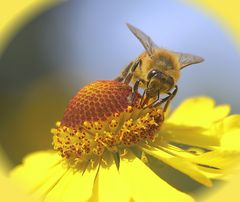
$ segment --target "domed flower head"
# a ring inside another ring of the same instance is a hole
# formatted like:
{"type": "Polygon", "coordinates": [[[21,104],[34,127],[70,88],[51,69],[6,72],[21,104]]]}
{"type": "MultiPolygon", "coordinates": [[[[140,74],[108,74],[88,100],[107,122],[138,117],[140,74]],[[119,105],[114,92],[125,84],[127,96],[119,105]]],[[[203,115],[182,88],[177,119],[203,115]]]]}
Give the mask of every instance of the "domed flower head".
{"type": "MultiPolygon", "coordinates": [[[[190,99],[184,102],[170,117],[165,120],[165,114],[161,105],[141,104],[142,96],[138,93],[132,102],[132,88],[125,84],[114,81],[96,81],[82,88],[72,99],[67,106],[62,120],[52,130],[54,151],[37,152],[26,157],[23,164],[14,169],[11,174],[14,179],[23,182],[25,187],[39,200],[52,202],[57,201],[100,201],[104,202],[117,201],[121,202],[138,201],[149,201],[153,202],[162,200],[179,202],[195,201],[192,197],[181,190],[167,179],[166,168],[184,174],[184,176],[208,187],[212,186],[212,179],[222,177],[229,173],[239,155],[240,144],[235,141],[239,139],[240,125],[239,126],[240,116],[236,115],[226,117],[229,112],[229,107],[224,105],[216,108],[212,99],[203,97],[190,99]]],[[[173,173],[172,177],[178,180],[173,173]]]]}

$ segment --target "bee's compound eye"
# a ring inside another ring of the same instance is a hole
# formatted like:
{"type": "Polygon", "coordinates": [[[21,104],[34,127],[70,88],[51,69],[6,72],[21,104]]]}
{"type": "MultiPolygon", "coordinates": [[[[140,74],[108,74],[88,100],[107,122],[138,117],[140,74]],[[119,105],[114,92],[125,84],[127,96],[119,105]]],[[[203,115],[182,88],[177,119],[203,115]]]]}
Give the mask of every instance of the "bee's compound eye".
{"type": "Polygon", "coordinates": [[[148,74],[147,79],[149,80],[154,76],[160,72],[156,70],[151,70],[148,74]]]}

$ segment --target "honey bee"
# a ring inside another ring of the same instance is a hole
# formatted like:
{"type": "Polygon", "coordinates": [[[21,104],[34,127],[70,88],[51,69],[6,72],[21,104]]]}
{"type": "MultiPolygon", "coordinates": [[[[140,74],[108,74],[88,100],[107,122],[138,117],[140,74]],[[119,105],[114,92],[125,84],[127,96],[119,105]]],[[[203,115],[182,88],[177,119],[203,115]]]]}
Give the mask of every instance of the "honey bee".
{"type": "Polygon", "coordinates": [[[146,104],[151,105],[155,106],[160,104],[165,103],[164,109],[166,109],[170,102],[176,94],[178,90],[178,88],[176,84],[180,76],[180,70],[190,65],[199,63],[205,61],[201,57],[190,54],[171,51],[163,48],[159,48],[153,41],[150,37],[140,30],[132,25],[128,24],[127,25],[129,29],[141,43],[144,47],[145,51],[133,61],[131,62],[125,67],[120,76],[118,76],[115,80],[128,84],[133,83],[133,91],[131,100],[133,100],[139,88],[143,88],[144,90],[142,102],[141,103],[143,107],[146,104]],[[166,94],[167,96],[160,100],[160,94],[166,94]],[[148,102],[150,99],[153,100],[150,104],[148,102]]]}

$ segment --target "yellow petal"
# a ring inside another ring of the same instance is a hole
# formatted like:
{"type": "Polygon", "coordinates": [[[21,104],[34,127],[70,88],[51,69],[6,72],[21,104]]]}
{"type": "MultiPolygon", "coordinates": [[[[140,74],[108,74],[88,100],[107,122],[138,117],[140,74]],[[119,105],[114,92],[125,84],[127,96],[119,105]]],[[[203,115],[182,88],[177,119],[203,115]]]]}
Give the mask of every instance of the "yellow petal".
{"type": "Polygon", "coordinates": [[[59,182],[47,195],[44,201],[45,202],[69,202],[69,201],[73,202],[77,202],[81,201],[83,202],[87,201],[92,197],[94,180],[96,175],[97,168],[94,169],[86,170],[83,175],[82,171],[75,171],[71,169],[64,176],[59,182]]]}
{"type": "MultiPolygon", "coordinates": [[[[114,162],[109,168],[105,166],[104,167],[103,162],[99,170],[98,176],[94,185],[94,190],[93,195],[95,196],[92,201],[105,202],[127,202],[131,201],[132,197],[132,195],[130,191],[131,190],[128,186],[123,180],[120,176],[116,166],[114,162]]],[[[121,162],[120,165],[121,167],[121,162]]]]}
{"type": "Polygon", "coordinates": [[[190,161],[200,165],[205,165],[209,167],[208,170],[210,172],[214,172],[212,171],[216,170],[216,173],[219,170],[225,171],[228,169],[233,168],[234,165],[239,162],[240,155],[240,151],[218,150],[214,150],[216,151],[207,152],[198,156],[192,157],[194,158],[189,158],[190,161]],[[219,169],[215,169],[213,168],[219,168],[219,169]]]}
{"type": "Polygon", "coordinates": [[[11,179],[18,182],[22,184],[25,189],[37,199],[40,199],[45,202],[65,202],[72,201],[70,202],[87,201],[92,195],[92,189],[94,181],[96,174],[96,168],[85,171],[84,175],[81,174],[84,172],[71,169],[62,164],[62,159],[57,153],[49,151],[44,152],[37,152],[26,157],[23,164],[15,168],[11,173],[11,179]]]}
{"type": "Polygon", "coordinates": [[[55,202],[60,201],[58,202],[67,201],[62,196],[65,190],[68,186],[68,185],[72,179],[72,172],[71,174],[70,170],[67,170],[65,174],[61,177],[58,180],[44,196],[44,197],[41,198],[44,199],[44,202],[55,202]]]}
{"type": "Polygon", "coordinates": [[[205,199],[205,197],[200,201],[207,202],[227,202],[225,201],[234,202],[239,202],[239,188],[240,176],[238,171],[237,175],[233,175],[235,176],[231,179],[229,179],[228,183],[225,183],[224,186],[219,187],[219,189],[215,190],[208,195],[205,199]]]}
{"type": "Polygon", "coordinates": [[[198,171],[208,178],[213,179],[223,179],[230,176],[230,169],[232,172],[235,168],[237,169],[236,164],[237,166],[240,156],[240,151],[235,150],[216,150],[209,152],[198,151],[198,155],[193,154],[186,151],[180,148],[171,145],[167,145],[169,146],[163,149],[172,154],[173,155],[190,162],[196,164],[198,171]]]}
{"type": "Polygon", "coordinates": [[[224,134],[221,139],[221,148],[228,149],[235,149],[240,150],[240,115],[232,115],[224,120],[222,124],[222,130],[224,134]]]}
{"type": "MultiPolygon", "coordinates": [[[[217,167],[217,165],[210,161],[212,160],[210,155],[209,157],[211,158],[207,159],[205,157],[206,154],[204,150],[196,150],[197,154],[198,155],[189,152],[177,147],[170,145],[168,145],[168,148],[164,148],[165,151],[166,149],[166,152],[170,153],[175,156],[181,158],[190,162],[196,164],[199,169],[200,172],[202,173],[209,178],[216,178],[214,177],[215,175],[217,179],[218,178],[221,176],[222,176],[222,170],[210,168],[212,167],[221,168],[223,167],[217,167]],[[210,172],[211,176],[212,177],[208,177],[210,175],[208,175],[210,172]],[[201,160],[204,159],[205,161],[201,160]],[[203,156],[203,158],[200,157],[203,156]],[[199,158],[199,162],[198,160],[199,158]]],[[[213,152],[209,152],[207,153],[211,153],[213,152]]],[[[217,157],[217,156],[218,155],[214,156],[217,157]]],[[[208,157],[207,155],[206,157],[208,157]]],[[[191,150],[192,152],[192,149],[191,150]]],[[[220,157],[219,158],[220,160],[220,157]]]]}
{"type": "Polygon", "coordinates": [[[207,128],[211,126],[211,124],[222,119],[227,116],[231,108],[227,105],[222,105],[215,107],[214,104],[215,106],[214,100],[208,97],[194,97],[196,98],[191,98],[184,101],[172,114],[167,121],[168,123],[172,123],[182,125],[190,126],[203,127],[207,128]]]}
{"type": "MultiPolygon", "coordinates": [[[[211,147],[212,146],[219,146],[220,144],[220,137],[218,133],[217,134],[215,130],[200,128],[201,127],[185,126],[168,123],[164,123],[162,127],[158,132],[158,137],[161,142],[161,138],[173,142],[195,146],[206,148],[206,149],[211,147]]],[[[158,140],[157,138],[156,141],[158,140]]]]}
{"type": "Polygon", "coordinates": [[[163,201],[180,202],[187,202],[194,201],[190,196],[179,191],[174,188],[168,184],[160,178],[145,165],[142,161],[137,158],[131,153],[128,154],[131,159],[132,160],[124,159],[121,160],[120,171],[120,176],[131,189],[133,196],[133,201],[142,202],[150,201],[153,202],[163,201]]]}
{"type": "Polygon", "coordinates": [[[217,173],[219,172],[209,172],[209,169],[201,167],[200,169],[199,167],[199,172],[206,176],[208,178],[213,180],[215,179],[223,181],[224,180],[228,180],[226,179],[226,175],[225,175],[221,172],[217,173]]]}
{"type": "MultiPolygon", "coordinates": [[[[195,149],[193,150],[197,152],[197,154],[194,154],[177,147],[176,147],[172,145],[168,145],[168,147],[163,149],[175,156],[186,160],[192,163],[196,164],[200,172],[208,178],[212,179],[219,178],[223,176],[223,171],[218,169],[214,169],[210,167],[217,167],[217,165],[210,161],[212,160],[211,156],[208,156],[211,158],[204,160],[206,161],[200,160],[198,162],[198,158],[202,160],[201,156],[206,154],[204,150],[197,149],[196,151],[195,149]]],[[[218,157],[216,153],[215,157],[218,157]]],[[[221,157],[220,156],[218,160],[220,160],[221,157]]],[[[222,168],[224,167],[220,167],[218,168],[222,168]]],[[[205,159],[204,156],[203,159],[205,159]]],[[[213,152],[208,152],[211,153],[213,152]]],[[[206,157],[208,157],[207,155],[206,157]]],[[[223,160],[222,158],[221,160],[223,160]]],[[[192,152],[192,149],[191,150],[192,152]]]]}
{"type": "Polygon", "coordinates": [[[54,174],[60,175],[64,173],[65,171],[63,168],[58,166],[61,161],[61,157],[59,157],[59,155],[54,152],[48,151],[44,151],[40,152],[37,152],[27,156],[24,160],[22,165],[18,166],[13,170],[11,171],[10,176],[10,177],[16,181],[23,182],[25,182],[25,186],[27,190],[32,190],[30,191],[37,189],[40,185],[44,184],[46,180],[50,178],[54,174]]]}
{"type": "Polygon", "coordinates": [[[221,148],[228,149],[233,149],[240,150],[240,130],[234,130],[236,131],[231,131],[225,134],[221,140],[221,148]]]}
{"type": "Polygon", "coordinates": [[[234,129],[239,130],[240,128],[240,115],[232,115],[230,116],[225,119],[224,118],[223,125],[224,132],[227,132],[231,130],[236,130],[234,129]]]}
{"type": "Polygon", "coordinates": [[[39,152],[35,152],[28,155],[23,159],[23,164],[29,167],[31,166],[36,167],[36,166],[40,169],[46,169],[50,168],[57,163],[59,163],[62,159],[56,152],[52,151],[37,151],[39,152]]]}
{"type": "Polygon", "coordinates": [[[61,163],[61,158],[54,152],[47,151],[43,152],[37,152],[30,155],[25,158],[23,164],[15,168],[10,174],[12,180],[21,184],[24,189],[36,199],[40,199],[44,200],[47,195],[67,172],[66,168],[63,167],[61,163]]]}
{"type": "Polygon", "coordinates": [[[161,150],[157,149],[151,149],[142,148],[143,151],[156,158],[174,168],[185,174],[198,182],[205,185],[209,187],[212,186],[212,182],[206,176],[201,173],[196,165],[191,163],[191,162],[183,158],[176,157],[169,154],[161,150]]]}
{"type": "Polygon", "coordinates": [[[3,202],[38,202],[40,201],[35,200],[26,193],[25,190],[23,190],[21,186],[15,182],[12,181],[8,178],[4,176],[3,175],[2,177],[0,173],[0,199],[3,202]]]}

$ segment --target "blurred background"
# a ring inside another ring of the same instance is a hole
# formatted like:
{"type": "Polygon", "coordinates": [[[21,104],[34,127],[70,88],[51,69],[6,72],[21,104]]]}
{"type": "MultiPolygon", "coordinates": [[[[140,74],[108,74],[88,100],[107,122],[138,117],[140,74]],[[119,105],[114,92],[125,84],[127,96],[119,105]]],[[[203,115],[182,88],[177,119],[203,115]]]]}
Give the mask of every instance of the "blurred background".
{"type": "Polygon", "coordinates": [[[32,151],[43,149],[51,149],[51,137],[50,130],[57,120],[61,120],[65,108],[70,98],[84,85],[94,80],[113,79],[127,63],[139,55],[143,50],[142,46],[126,27],[126,21],[146,32],[161,47],[177,51],[192,53],[204,57],[206,62],[183,69],[179,85],[179,92],[173,104],[174,107],[187,97],[205,95],[213,97],[218,104],[225,103],[231,104],[233,113],[240,113],[238,105],[240,98],[237,88],[240,83],[238,76],[240,72],[238,65],[240,61],[239,54],[233,41],[224,27],[217,21],[195,7],[174,0],[164,1],[150,0],[152,1],[122,0],[121,2],[106,0],[99,1],[71,0],[62,3],[38,15],[17,32],[2,54],[0,60],[0,108],[1,112],[0,121],[0,142],[7,156],[11,161],[12,165],[19,163],[24,155],[32,151]]]}

